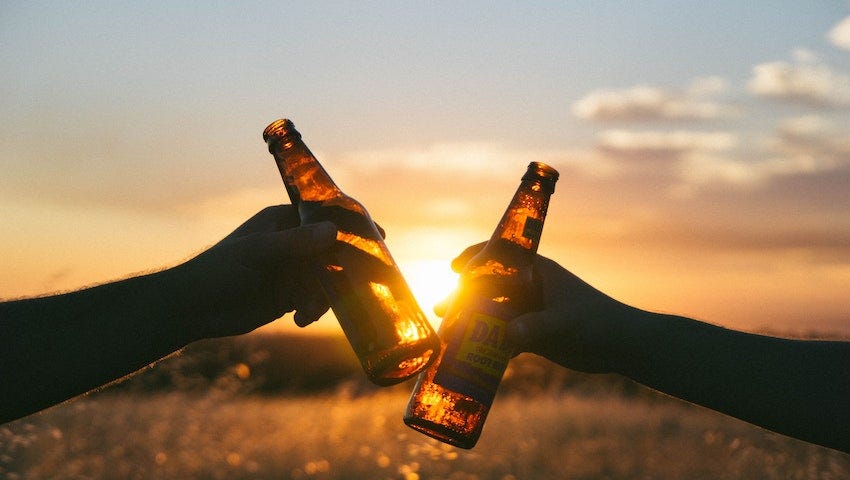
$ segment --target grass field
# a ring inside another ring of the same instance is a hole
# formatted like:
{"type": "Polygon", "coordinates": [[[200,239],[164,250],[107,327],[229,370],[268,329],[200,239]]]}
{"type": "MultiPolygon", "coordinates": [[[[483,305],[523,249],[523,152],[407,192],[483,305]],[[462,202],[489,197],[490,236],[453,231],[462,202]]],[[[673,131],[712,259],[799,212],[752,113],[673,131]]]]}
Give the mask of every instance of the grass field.
{"type": "MultiPolygon", "coordinates": [[[[443,445],[405,427],[401,420],[410,384],[386,389],[371,388],[356,375],[341,375],[351,367],[350,360],[341,362],[340,377],[315,386],[304,379],[273,389],[258,379],[264,363],[294,361],[265,351],[262,344],[270,340],[246,339],[241,347],[228,341],[200,346],[122,384],[55,407],[16,422],[0,426],[0,478],[121,479],[493,479],[850,479],[850,455],[792,440],[727,417],[603,377],[568,379],[563,370],[531,357],[516,358],[504,392],[500,391],[480,443],[471,452],[443,445]],[[218,352],[219,368],[208,358],[202,362],[205,352],[218,352]]],[[[327,378],[335,378],[326,364],[310,359],[327,356],[325,351],[302,357],[302,364],[322,365],[327,378]]]]}

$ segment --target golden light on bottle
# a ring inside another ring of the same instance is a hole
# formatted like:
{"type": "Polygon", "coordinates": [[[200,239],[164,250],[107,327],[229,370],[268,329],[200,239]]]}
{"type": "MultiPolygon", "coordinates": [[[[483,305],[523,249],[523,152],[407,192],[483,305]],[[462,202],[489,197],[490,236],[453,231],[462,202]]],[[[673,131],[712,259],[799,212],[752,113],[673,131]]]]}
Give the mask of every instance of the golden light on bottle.
{"type": "Polygon", "coordinates": [[[291,202],[298,208],[302,224],[332,221],[338,230],[336,247],[316,263],[314,271],[343,330],[370,380],[379,385],[392,385],[412,377],[433,361],[441,345],[433,329],[417,303],[384,242],[380,232],[363,205],[344,193],[333,181],[303,141],[290,120],[282,119],[269,124],[262,135],[275,159],[291,202]]]}
{"type": "Polygon", "coordinates": [[[538,162],[532,162],[488,243],[464,268],[459,289],[447,311],[439,332],[444,346],[434,363],[420,375],[405,412],[404,421],[410,427],[446,443],[464,448],[472,448],[477,442],[513,349],[505,340],[505,328],[512,319],[526,312],[538,310],[542,307],[542,292],[534,280],[532,268],[549,202],[558,174],[553,168],[538,162]]]}

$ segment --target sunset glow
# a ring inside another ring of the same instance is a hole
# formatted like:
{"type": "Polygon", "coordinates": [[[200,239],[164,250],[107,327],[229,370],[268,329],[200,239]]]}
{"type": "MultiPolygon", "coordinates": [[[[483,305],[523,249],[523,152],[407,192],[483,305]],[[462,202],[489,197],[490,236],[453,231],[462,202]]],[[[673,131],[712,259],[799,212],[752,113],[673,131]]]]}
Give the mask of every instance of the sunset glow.
{"type": "Polygon", "coordinates": [[[338,186],[361,202],[387,233],[386,242],[430,321],[439,322],[430,309],[456,285],[447,263],[467,246],[489,237],[529,161],[544,161],[560,171],[539,250],[613,297],[644,308],[686,315],[738,329],[850,333],[847,297],[850,285],[850,7],[846,4],[784,4],[782,9],[730,2],[684,7],[661,1],[632,6],[584,2],[499,8],[470,5],[447,14],[444,5],[285,6],[224,4],[204,12],[174,3],[153,8],[105,3],[85,9],[61,4],[46,8],[13,1],[0,13],[0,116],[0,213],[0,298],[12,298],[73,289],[181,263],[219,240],[264,206],[289,202],[261,133],[271,120],[289,117],[338,186]]]}
{"type": "Polygon", "coordinates": [[[596,1],[238,2],[113,1],[57,2],[0,0],[0,342],[0,398],[0,478],[400,480],[467,479],[850,479],[844,373],[850,329],[850,0],[761,2],[596,1]],[[538,248],[531,274],[532,290],[516,245],[538,248]]]}
{"type": "Polygon", "coordinates": [[[436,328],[439,324],[439,319],[433,311],[434,306],[446,299],[457,285],[458,275],[451,270],[448,260],[414,260],[400,266],[416,299],[423,311],[436,328]]]}

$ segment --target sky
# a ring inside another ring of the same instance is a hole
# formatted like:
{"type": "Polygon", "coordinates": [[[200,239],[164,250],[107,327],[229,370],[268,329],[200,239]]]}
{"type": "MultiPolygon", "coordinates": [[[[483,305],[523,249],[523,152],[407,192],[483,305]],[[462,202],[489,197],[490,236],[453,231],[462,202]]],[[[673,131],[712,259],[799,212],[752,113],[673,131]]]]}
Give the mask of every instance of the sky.
{"type": "MultiPolygon", "coordinates": [[[[342,190],[359,199],[387,232],[387,243],[430,318],[431,305],[454,284],[447,262],[468,245],[489,238],[529,161],[546,162],[561,171],[539,251],[611,296],[644,309],[685,315],[731,328],[795,334],[850,336],[850,1],[799,2],[592,2],[302,2],[74,2],[1,2],[0,13],[0,299],[67,291],[181,263],[219,240],[264,206],[288,202],[275,166],[260,135],[275,118],[290,118],[342,190]]],[[[337,328],[329,315],[316,330],[337,328]]]]}

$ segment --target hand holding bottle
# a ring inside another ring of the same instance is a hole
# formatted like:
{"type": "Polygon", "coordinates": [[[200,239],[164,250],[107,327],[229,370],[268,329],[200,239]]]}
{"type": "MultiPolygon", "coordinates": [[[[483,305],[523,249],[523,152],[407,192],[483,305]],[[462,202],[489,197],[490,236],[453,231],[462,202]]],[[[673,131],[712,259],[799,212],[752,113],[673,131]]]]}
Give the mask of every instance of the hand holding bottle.
{"type": "Polygon", "coordinates": [[[198,339],[246,333],[295,309],[295,321],[300,327],[312,323],[328,310],[328,303],[314,277],[306,272],[305,264],[319,254],[331,249],[335,244],[336,229],[332,223],[324,222],[301,227],[296,208],[290,204],[264,208],[215,245],[189,261],[174,268],[172,288],[162,289],[175,299],[171,303],[182,306],[180,318],[193,323],[185,329],[198,339]]]}
{"type": "MultiPolygon", "coordinates": [[[[846,407],[850,392],[850,342],[842,341],[793,339],[749,333],[725,328],[685,317],[647,311],[619,302],[591,286],[550,259],[537,255],[534,264],[535,274],[543,289],[543,309],[518,316],[508,324],[507,337],[520,350],[538,354],[565,367],[586,372],[605,372],[618,373],[644,385],[695,404],[701,405],[779,433],[850,453],[850,411],[846,407]]],[[[479,244],[468,248],[451,263],[454,270],[461,271],[483,246],[479,244]]]]}
{"type": "Polygon", "coordinates": [[[296,323],[305,324],[317,319],[329,307],[315,279],[303,265],[335,247],[336,229],[329,221],[300,227],[296,209],[288,204],[264,209],[212,247],[186,262],[174,267],[70,292],[0,303],[0,379],[0,423],[27,415],[126,376],[166,356],[196,340],[245,333],[296,309],[296,323]]]}
{"type": "MultiPolygon", "coordinates": [[[[617,324],[628,321],[629,316],[635,314],[635,309],[612,298],[590,285],[549,258],[537,254],[534,263],[535,280],[543,289],[543,309],[518,316],[509,323],[506,331],[508,340],[517,350],[516,354],[525,351],[540,355],[567,368],[590,373],[605,373],[615,371],[617,366],[613,364],[615,348],[611,343],[611,332],[618,331],[617,324]]],[[[484,242],[469,247],[452,261],[452,269],[460,273],[468,261],[483,248],[484,242]]],[[[444,314],[446,301],[435,309],[438,314],[444,314]]]]}

